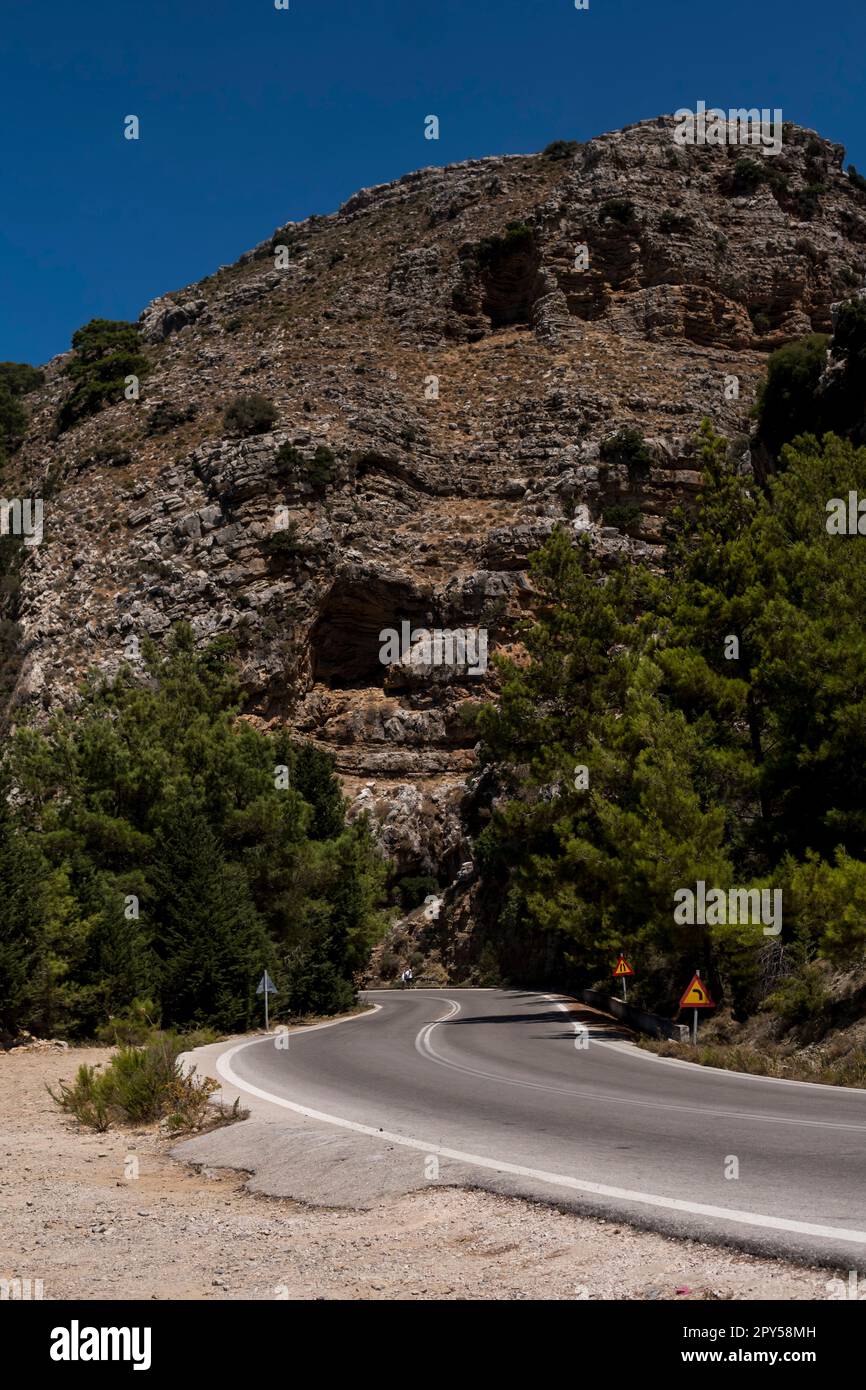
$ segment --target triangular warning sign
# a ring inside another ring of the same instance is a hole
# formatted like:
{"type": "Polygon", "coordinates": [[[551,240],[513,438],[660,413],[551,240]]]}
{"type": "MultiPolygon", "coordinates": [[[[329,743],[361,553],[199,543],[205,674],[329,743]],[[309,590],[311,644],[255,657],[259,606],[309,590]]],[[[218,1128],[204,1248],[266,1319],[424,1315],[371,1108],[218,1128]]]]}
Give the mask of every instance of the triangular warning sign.
{"type": "Polygon", "coordinates": [[[710,995],[706,986],[697,972],[680,1000],[680,1008],[714,1008],[715,1004],[710,995]]]}
{"type": "Polygon", "coordinates": [[[629,964],[621,954],[612,973],[614,978],[625,976],[631,976],[635,973],[629,964]]]}

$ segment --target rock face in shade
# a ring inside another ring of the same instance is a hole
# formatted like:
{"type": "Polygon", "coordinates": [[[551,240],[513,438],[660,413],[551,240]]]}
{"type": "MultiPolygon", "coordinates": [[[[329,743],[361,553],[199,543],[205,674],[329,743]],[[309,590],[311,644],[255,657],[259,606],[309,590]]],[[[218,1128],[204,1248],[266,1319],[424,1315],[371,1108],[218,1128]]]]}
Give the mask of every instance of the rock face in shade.
{"type": "Polygon", "coordinates": [[[151,365],[138,402],[120,402],[55,439],[53,418],[68,389],[61,357],[48,364],[45,387],[28,399],[34,424],[16,460],[20,486],[38,493],[51,478],[44,542],[27,550],[9,664],[9,718],[71,700],[87,668],[116,671],[130,635],[160,637],[184,618],[202,639],[231,631],[242,659],[249,716],[264,726],[285,723],[333,751],[348,794],[376,817],[383,843],[404,871],[456,873],[467,852],[460,811],[476,764],[466,712],[493,689],[493,676],[386,668],[378,658],[383,628],[487,629],[490,653],[514,646],[518,621],[533,607],[526,557],[560,524],[610,557],[657,558],[665,515],[699,487],[693,438],[707,416],[748,465],[749,413],[769,350],[809,331],[830,331],[833,305],[866,281],[866,199],[843,174],[843,148],[792,126],[777,158],[740,148],[678,147],[671,116],[599,137],[557,160],[544,155],[498,157],[420,171],[354,195],[338,212],[290,225],[199,284],[160,297],[141,313],[141,327],[151,365]],[[274,402],[277,419],[269,432],[238,440],[228,435],[221,413],[231,398],[254,391],[274,402]],[[644,433],[653,461],[638,477],[600,457],[601,441],[626,424],[644,433]],[[318,491],[298,469],[279,469],[276,453],[287,442],[308,462],[322,445],[334,455],[334,481],[318,491]],[[292,526],[295,549],[270,544],[275,526],[292,526]],[[773,178],[752,188],[744,157],[773,178]]]}

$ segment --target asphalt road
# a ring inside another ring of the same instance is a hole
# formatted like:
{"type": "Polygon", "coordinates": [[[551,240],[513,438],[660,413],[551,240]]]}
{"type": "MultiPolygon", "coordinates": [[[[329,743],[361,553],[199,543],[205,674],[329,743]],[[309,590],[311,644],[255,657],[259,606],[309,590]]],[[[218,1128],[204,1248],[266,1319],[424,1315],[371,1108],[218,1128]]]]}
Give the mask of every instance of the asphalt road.
{"type": "Polygon", "coordinates": [[[660,1059],[616,1038],[616,1030],[595,1028],[590,1014],[552,997],[520,991],[447,990],[376,991],[367,996],[379,1010],[338,1024],[292,1033],[287,1050],[267,1038],[237,1045],[221,1056],[217,1068],[226,1082],[314,1119],[456,1162],[483,1186],[677,1234],[866,1270],[866,1092],[750,1077],[660,1059]]]}

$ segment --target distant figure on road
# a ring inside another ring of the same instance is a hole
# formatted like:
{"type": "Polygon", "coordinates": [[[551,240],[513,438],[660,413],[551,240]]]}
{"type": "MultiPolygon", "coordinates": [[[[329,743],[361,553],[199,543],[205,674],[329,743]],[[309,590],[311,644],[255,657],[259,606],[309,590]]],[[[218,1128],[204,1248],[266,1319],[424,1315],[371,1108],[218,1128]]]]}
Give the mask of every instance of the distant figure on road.
{"type": "Polygon", "coordinates": [[[411,987],[413,980],[413,973],[411,968],[406,968],[401,975],[401,987],[406,988],[411,987]]]}

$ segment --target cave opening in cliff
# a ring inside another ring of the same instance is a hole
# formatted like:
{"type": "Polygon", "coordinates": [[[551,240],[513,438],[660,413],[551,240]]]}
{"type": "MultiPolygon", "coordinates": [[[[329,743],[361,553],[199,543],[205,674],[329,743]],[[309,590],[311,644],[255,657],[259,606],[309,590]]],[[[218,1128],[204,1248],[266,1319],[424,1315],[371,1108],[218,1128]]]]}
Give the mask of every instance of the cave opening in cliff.
{"type": "Polygon", "coordinates": [[[521,223],[510,223],[502,235],[488,238],[480,243],[477,251],[482,290],[482,311],[489,319],[493,329],[531,321],[533,306],[543,290],[541,279],[541,258],[533,230],[521,223]]]}
{"type": "Polygon", "coordinates": [[[408,586],[376,576],[362,576],[356,579],[341,579],[335,582],[322,608],[311,635],[311,661],[314,682],[336,689],[361,689],[383,686],[388,667],[379,659],[383,643],[379,633],[392,628],[399,631],[403,619],[415,624],[423,623],[428,616],[429,605],[408,586]]]}

